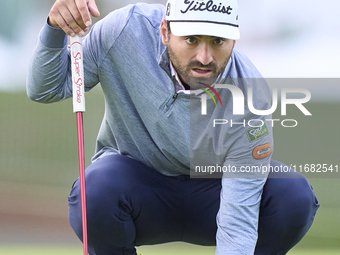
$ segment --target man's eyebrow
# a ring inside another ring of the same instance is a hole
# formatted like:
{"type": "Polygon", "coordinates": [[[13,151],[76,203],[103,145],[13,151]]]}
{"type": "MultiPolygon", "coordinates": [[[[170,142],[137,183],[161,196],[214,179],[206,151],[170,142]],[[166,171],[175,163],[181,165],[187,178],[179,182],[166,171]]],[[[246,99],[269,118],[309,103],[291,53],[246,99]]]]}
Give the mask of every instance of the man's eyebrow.
{"type": "Polygon", "coordinates": [[[205,36],[210,37],[214,39],[223,39],[225,38],[214,36],[200,35],[189,35],[185,36],[182,37],[196,37],[201,38],[205,36]]]}
{"type": "Polygon", "coordinates": [[[197,37],[201,38],[204,36],[202,35],[185,35],[181,37],[197,37]]]}
{"type": "Polygon", "coordinates": [[[214,36],[211,38],[216,39],[222,39],[222,40],[226,39],[226,38],[214,36]]]}

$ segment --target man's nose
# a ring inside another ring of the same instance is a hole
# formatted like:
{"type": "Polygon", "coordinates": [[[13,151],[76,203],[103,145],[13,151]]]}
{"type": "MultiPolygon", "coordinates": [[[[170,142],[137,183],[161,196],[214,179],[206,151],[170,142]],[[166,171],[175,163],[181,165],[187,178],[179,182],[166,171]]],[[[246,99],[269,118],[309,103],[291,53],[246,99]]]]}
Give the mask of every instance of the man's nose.
{"type": "Polygon", "coordinates": [[[209,45],[205,43],[201,43],[203,44],[199,46],[197,50],[196,59],[202,63],[203,65],[207,65],[213,61],[212,51],[209,45]]]}

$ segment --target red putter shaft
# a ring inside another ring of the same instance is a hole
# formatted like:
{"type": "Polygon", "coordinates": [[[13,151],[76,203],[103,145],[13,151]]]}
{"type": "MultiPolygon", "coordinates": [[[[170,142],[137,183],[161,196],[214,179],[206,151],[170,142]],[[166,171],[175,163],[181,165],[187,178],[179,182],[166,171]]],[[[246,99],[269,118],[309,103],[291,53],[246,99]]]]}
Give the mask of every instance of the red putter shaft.
{"type": "Polygon", "coordinates": [[[83,117],[82,112],[78,112],[76,113],[77,119],[77,124],[78,144],[79,166],[80,181],[81,197],[82,218],[83,240],[83,247],[84,255],[88,255],[87,227],[86,200],[85,178],[85,169],[84,148],[84,144],[83,123],[83,117]]]}
{"type": "Polygon", "coordinates": [[[79,163],[80,184],[81,194],[81,207],[82,219],[83,241],[83,247],[84,255],[88,255],[87,227],[86,200],[85,175],[84,143],[83,124],[83,112],[85,112],[85,99],[84,78],[83,55],[82,42],[80,37],[76,35],[76,36],[70,38],[71,44],[71,51],[72,77],[73,104],[73,111],[76,112],[77,120],[78,147],[79,163]]]}

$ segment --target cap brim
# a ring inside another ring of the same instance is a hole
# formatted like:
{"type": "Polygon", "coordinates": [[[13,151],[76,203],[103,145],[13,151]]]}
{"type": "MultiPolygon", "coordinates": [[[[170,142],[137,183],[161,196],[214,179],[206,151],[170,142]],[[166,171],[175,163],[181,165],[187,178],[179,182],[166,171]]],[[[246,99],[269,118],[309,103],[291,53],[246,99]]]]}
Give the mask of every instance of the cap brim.
{"type": "Polygon", "coordinates": [[[170,25],[171,33],[177,36],[199,35],[203,35],[219,37],[234,40],[238,40],[240,37],[239,27],[235,26],[226,24],[222,24],[202,22],[187,22],[183,21],[179,22],[174,22],[170,21],[170,25]]]}

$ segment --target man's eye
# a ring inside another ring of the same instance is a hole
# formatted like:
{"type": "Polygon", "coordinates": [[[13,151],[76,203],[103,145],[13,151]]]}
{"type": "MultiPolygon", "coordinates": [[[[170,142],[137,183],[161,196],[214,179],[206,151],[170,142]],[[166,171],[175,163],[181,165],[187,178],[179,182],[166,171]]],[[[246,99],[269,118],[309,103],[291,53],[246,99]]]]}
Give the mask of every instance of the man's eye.
{"type": "Polygon", "coordinates": [[[220,45],[224,43],[222,42],[226,41],[222,38],[217,38],[215,39],[214,39],[213,43],[216,45],[220,45]]]}
{"type": "Polygon", "coordinates": [[[185,41],[189,44],[195,44],[197,41],[198,40],[194,37],[189,37],[185,38],[185,41]]]}

